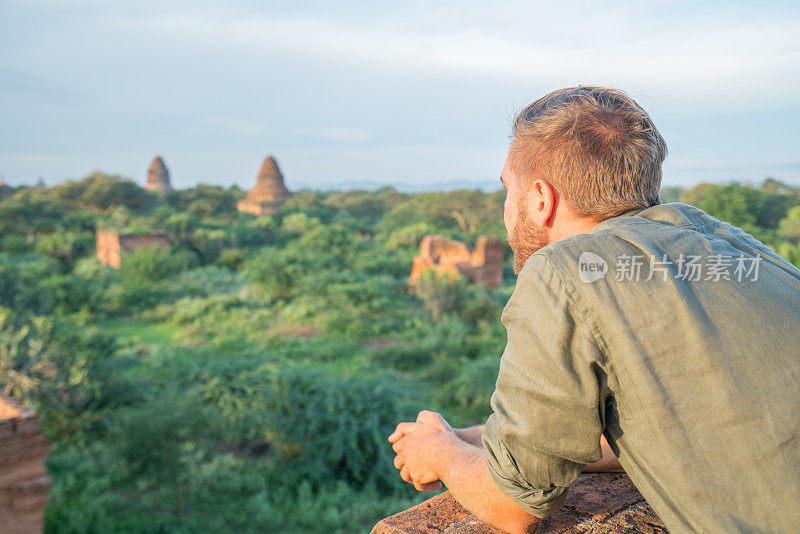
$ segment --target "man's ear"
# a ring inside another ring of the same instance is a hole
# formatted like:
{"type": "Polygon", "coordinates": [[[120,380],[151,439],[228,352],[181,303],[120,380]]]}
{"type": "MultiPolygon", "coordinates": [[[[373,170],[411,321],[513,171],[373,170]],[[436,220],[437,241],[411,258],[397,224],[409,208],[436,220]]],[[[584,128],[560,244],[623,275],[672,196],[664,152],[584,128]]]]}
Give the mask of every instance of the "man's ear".
{"type": "Polygon", "coordinates": [[[553,225],[559,201],[559,196],[556,190],[547,182],[541,179],[534,179],[526,196],[525,201],[529,219],[536,225],[549,228],[553,225]]]}

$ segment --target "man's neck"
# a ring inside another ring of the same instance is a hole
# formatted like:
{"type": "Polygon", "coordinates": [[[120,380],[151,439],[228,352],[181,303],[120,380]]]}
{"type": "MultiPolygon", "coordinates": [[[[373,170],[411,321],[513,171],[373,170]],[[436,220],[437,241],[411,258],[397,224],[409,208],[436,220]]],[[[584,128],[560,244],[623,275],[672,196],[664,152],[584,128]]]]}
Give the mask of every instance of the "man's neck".
{"type": "Polygon", "coordinates": [[[592,219],[577,217],[569,213],[569,216],[556,218],[556,223],[549,229],[550,241],[552,243],[577,235],[589,233],[600,221],[592,219]]]}

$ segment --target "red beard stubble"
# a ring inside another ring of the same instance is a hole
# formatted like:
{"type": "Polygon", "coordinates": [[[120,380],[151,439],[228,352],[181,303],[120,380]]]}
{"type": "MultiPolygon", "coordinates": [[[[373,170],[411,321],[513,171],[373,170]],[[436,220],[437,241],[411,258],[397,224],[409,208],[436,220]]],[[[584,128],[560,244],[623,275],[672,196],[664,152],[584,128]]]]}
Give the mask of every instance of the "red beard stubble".
{"type": "Polygon", "coordinates": [[[524,265],[531,255],[543,247],[549,244],[549,229],[535,224],[529,219],[524,202],[520,201],[518,205],[518,216],[517,221],[508,240],[510,246],[514,254],[514,263],[513,268],[516,275],[521,271],[524,265]]]}

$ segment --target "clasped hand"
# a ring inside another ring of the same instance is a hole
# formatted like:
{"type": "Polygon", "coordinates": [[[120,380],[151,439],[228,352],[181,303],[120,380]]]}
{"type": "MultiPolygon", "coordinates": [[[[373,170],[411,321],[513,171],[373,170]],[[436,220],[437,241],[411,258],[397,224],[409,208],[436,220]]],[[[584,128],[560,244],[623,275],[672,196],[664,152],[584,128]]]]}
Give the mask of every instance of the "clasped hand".
{"type": "Polygon", "coordinates": [[[454,439],[458,440],[453,429],[441,415],[435,412],[427,411],[421,411],[418,415],[416,422],[402,422],[398,424],[395,430],[388,438],[396,455],[393,465],[399,470],[403,480],[412,484],[419,491],[429,491],[441,489],[444,476],[442,463],[447,447],[454,439]]]}

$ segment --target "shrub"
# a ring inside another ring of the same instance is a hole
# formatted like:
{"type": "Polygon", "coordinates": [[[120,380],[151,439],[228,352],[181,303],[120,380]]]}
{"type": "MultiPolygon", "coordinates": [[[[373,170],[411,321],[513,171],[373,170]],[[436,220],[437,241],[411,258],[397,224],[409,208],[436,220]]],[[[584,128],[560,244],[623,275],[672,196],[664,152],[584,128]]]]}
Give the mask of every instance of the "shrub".
{"type": "Polygon", "coordinates": [[[56,260],[62,271],[66,271],[81,257],[91,253],[94,247],[94,236],[87,232],[83,232],[67,231],[60,229],[51,234],[37,238],[36,249],[40,254],[49,256],[56,260]]]}
{"type": "Polygon", "coordinates": [[[122,253],[120,272],[125,282],[134,285],[144,283],[160,281],[174,274],[191,266],[197,260],[191,253],[170,247],[160,248],[154,245],[149,247],[138,249],[130,253],[122,253]]]}
{"type": "Polygon", "coordinates": [[[463,362],[460,372],[452,379],[445,383],[443,387],[437,390],[436,397],[441,404],[448,408],[455,409],[474,418],[476,422],[485,420],[491,412],[490,405],[490,399],[495,387],[500,361],[500,354],[483,357],[472,361],[463,362]]]}
{"type": "Polygon", "coordinates": [[[3,392],[33,404],[38,411],[43,430],[52,439],[88,430],[98,422],[94,410],[108,404],[125,402],[129,392],[124,382],[119,379],[115,365],[110,358],[117,349],[116,339],[92,328],[82,328],[68,320],[39,317],[25,318],[0,307],[0,382],[3,386],[3,392]]]}
{"type": "Polygon", "coordinates": [[[800,243],[800,206],[795,206],[788,211],[787,215],[780,223],[780,233],[781,237],[794,244],[800,243]]]}
{"type": "Polygon", "coordinates": [[[194,394],[199,401],[218,410],[227,429],[237,429],[241,439],[246,440],[252,448],[261,442],[278,467],[281,484],[296,485],[307,480],[316,486],[327,481],[340,480],[353,485],[373,484],[384,489],[403,487],[392,468],[393,452],[386,439],[397,423],[417,412],[408,409],[411,392],[400,387],[395,376],[387,374],[374,375],[361,373],[343,377],[318,364],[313,366],[284,364],[268,364],[251,371],[236,372],[233,368],[219,369],[206,377],[195,376],[194,381],[203,380],[194,394]]]}
{"type": "Polygon", "coordinates": [[[330,374],[319,368],[288,367],[273,375],[270,381],[270,404],[267,410],[266,438],[275,452],[287,467],[287,475],[297,483],[304,480],[319,482],[336,479],[359,485],[372,483],[384,488],[397,487],[402,484],[392,468],[393,452],[385,439],[397,423],[411,414],[405,407],[408,397],[390,375],[341,377],[330,374]]]}
{"type": "Polygon", "coordinates": [[[141,406],[125,411],[114,428],[114,440],[121,459],[126,463],[131,474],[141,482],[148,482],[172,488],[176,519],[180,520],[183,516],[186,479],[193,449],[201,442],[213,436],[207,431],[206,419],[200,409],[178,392],[171,390],[160,394],[141,406]]]}
{"type": "Polygon", "coordinates": [[[427,269],[422,274],[415,287],[415,293],[423,302],[425,307],[431,314],[434,321],[439,323],[443,313],[455,309],[462,301],[467,283],[460,277],[438,272],[433,269],[427,269]]]}
{"type": "Polygon", "coordinates": [[[403,248],[411,248],[418,247],[423,237],[429,234],[435,233],[431,225],[425,222],[415,222],[415,223],[393,230],[389,234],[386,238],[386,247],[391,250],[403,248]]]}
{"type": "Polygon", "coordinates": [[[244,270],[248,279],[258,284],[275,297],[288,298],[294,295],[299,284],[306,272],[316,259],[312,255],[299,250],[273,247],[265,247],[245,264],[244,270]]]}
{"type": "Polygon", "coordinates": [[[222,266],[225,267],[231,271],[238,271],[244,262],[244,252],[240,249],[226,249],[222,251],[217,259],[217,263],[222,266]]]}

